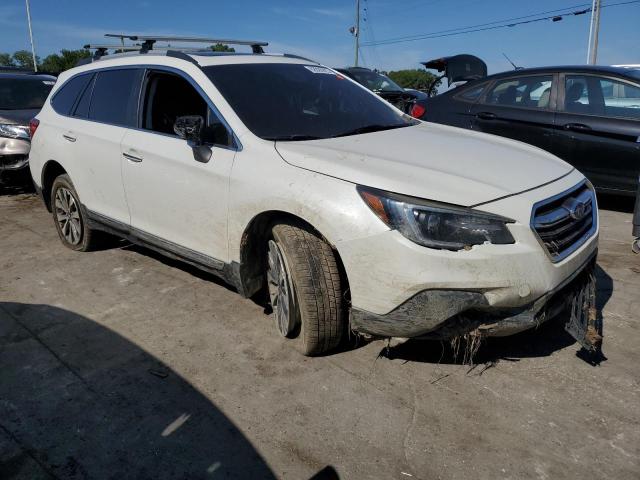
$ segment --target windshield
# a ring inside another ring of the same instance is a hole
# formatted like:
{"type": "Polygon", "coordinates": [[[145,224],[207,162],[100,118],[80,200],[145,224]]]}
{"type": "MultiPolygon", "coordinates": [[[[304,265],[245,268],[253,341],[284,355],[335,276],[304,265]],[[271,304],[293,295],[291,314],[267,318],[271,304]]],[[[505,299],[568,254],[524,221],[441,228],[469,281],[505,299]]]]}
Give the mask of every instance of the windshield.
{"type": "Polygon", "coordinates": [[[374,92],[403,92],[404,90],[398,85],[386,76],[376,72],[367,70],[349,70],[349,72],[357,82],[363,85],[374,92]]]}
{"type": "Polygon", "coordinates": [[[413,125],[417,122],[403,115],[384,101],[328,68],[314,65],[264,63],[266,64],[236,64],[205,67],[204,71],[247,127],[257,136],[270,140],[304,140],[329,138],[413,125]]]}
{"type": "Polygon", "coordinates": [[[0,78],[0,110],[41,109],[49,93],[55,82],[52,80],[44,80],[41,78],[31,78],[26,76],[23,78],[0,78]]]}

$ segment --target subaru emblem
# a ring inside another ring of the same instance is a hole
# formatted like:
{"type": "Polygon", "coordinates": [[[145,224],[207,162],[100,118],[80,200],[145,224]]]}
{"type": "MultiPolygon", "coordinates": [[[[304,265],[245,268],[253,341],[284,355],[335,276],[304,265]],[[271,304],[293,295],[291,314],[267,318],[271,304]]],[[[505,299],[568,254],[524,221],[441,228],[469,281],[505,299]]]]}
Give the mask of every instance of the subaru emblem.
{"type": "Polygon", "coordinates": [[[569,214],[572,218],[576,220],[580,220],[585,216],[586,212],[586,204],[582,202],[577,202],[572,205],[571,206],[569,210],[569,214]]]}

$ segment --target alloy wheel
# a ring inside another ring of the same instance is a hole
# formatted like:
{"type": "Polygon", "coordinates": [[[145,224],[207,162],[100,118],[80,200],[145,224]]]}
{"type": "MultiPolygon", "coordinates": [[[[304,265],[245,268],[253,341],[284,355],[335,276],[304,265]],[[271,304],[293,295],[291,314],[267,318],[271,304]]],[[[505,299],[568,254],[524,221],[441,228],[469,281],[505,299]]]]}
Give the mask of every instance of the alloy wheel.
{"type": "Polygon", "coordinates": [[[57,221],[61,232],[67,242],[71,245],[78,245],[82,238],[82,226],[78,204],[70,190],[64,187],[57,188],[55,199],[55,212],[57,221]]]}
{"type": "Polygon", "coordinates": [[[275,318],[277,328],[281,335],[287,337],[292,333],[296,325],[295,312],[292,312],[292,305],[293,293],[291,287],[288,273],[283,255],[280,248],[275,241],[270,240],[268,244],[268,262],[267,277],[270,299],[275,318]]]}

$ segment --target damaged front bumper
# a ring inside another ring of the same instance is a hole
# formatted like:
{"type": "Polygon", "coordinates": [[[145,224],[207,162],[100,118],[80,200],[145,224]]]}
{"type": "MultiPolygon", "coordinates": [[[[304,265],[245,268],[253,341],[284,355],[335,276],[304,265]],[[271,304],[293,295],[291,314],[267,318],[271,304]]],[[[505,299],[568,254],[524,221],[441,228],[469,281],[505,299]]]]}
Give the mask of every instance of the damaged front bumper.
{"type": "Polygon", "coordinates": [[[448,339],[474,331],[478,332],[483,336],[509,336],[537,326],[565,311],[570,313],[566,329],[588,349],[600,341],[591,330],[591,341],[583,342],[588,333],[589,321],[594,327],[595,317],[595,288],[594,271],[597,252],[594,251],[585,263],[554,289],[546,293],[531,303],[519,308],[506,309],[491,307],[485,296],[482,292],[456,290],[428,290],[420,292],[386,315],[379,315],[352,308],[351,317],[351,326],[353,330],[376,337],[390,337],[448,339]]]}

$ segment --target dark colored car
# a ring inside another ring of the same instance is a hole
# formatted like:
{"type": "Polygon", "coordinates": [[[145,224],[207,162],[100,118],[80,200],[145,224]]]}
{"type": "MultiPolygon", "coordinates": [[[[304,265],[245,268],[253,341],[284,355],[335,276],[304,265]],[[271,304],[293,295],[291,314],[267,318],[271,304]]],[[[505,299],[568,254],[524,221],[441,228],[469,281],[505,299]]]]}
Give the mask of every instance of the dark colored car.
{"type": "Polygon", "coordinates": [[[426,98],[426,94],[413,90],[405,90],[388,77],[380,73],[370,69],[362,67],[352,67],[348,68],[336,68],[335,70],[354,80],[364,86],[406,113],[410,113],[412,107],[417,99],[422,98],[426,98]]]}
{"type": "Polygon", "coordinates": [[[39,112],[56,80],[54,76],[15,71],[8,72],[4,70],[0,75],[0,177],[10,173],[28,172],[28,157],[30,146],[29,122],[39,112]]]}
{"type": "Polygon", "coordinates": [[[636,195],[640,170],[640,69],[598,66],[569,66],[522,69],[478,78],[434,97],[416,101],[424,110],[419,118],[426,121],[451,125],[512,138],[540,147],[556,155],[582,171],[600,191],[628,195],[636,195]]]}

